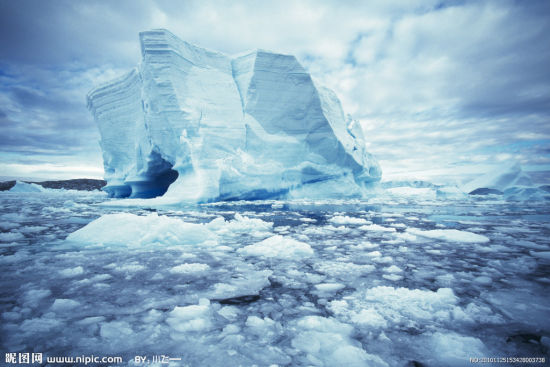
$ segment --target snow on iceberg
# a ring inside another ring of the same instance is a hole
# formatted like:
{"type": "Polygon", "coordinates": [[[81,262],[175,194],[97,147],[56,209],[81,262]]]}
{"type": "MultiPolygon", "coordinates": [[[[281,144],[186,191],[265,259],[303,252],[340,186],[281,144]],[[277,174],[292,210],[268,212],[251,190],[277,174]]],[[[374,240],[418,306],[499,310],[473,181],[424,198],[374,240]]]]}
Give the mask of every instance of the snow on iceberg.
{"type": "Polygon", "coordinates": [[[113,197],[132,197],[145,198],[163,195],[183,201],[204,201],[239,199],[258,199],[299,195],[330,196],[334,187],[329,182],[344,182],[347,189],[337,194],[357,195],[381,178],[381,169],[375,158],[366,151],[365,138],[359,123],[344,115],[340,102],[333,92],[316,84],[294,56],[258,50],[232,57],[197,47],[179,39],[168,31],[160,29],[140,33],[142,60],[138,67],[123,76],[93,90],[88,95],[88,106],[99,127],[107,185],[104,189],[113,197]]]}

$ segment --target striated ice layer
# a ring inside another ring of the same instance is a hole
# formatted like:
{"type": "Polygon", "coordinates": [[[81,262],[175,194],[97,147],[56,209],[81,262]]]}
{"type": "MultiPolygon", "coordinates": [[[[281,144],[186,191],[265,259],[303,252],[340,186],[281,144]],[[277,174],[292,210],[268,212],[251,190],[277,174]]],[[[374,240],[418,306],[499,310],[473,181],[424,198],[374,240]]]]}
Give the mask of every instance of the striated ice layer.
{"type": "Polygon", "coordinates": [[[152,197],[163,195],[183,201],[200,201],[302,197],[361,196],[365,189],[381,178],[381,170],[376,160],[365,148],[365,140],[359,123],[344,115],[340,102],[333,92],[316,84],[295,57],[259,50],[233,57],[199,48],[179,39],[166,30],[155,30],[140,33],[142,60],[139,66],[128,74],[90,92],[88,96],[88,106],[99,126],[107,185],[105,189],[113,197],[152,197]]]}

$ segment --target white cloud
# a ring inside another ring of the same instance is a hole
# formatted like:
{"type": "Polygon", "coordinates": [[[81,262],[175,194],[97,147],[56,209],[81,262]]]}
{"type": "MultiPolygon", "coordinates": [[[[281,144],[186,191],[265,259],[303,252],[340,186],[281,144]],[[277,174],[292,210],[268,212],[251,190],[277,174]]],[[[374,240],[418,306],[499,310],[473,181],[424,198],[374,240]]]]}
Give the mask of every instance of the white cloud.
{"type": "MultiPolygon", "coordinates": [[[[161,27],[169,29],[181,38],[204,47],[230,53],[259,48],[293,54],[310,70],[314,77],[337,92],[346,111],[361,121],[369,141],[369,148],[381,159],[385,173],[444,169],[458,165],[496,162],[504,159],[519,160],[526,164],[547,164],[549,155],[550,77],[546,67],[550,62],[550,49],[545,46],[550,24],[547,20],[550,10],[549,3],[542,1],[519,2],[507,1],[358,1],[346,2],[290,1],[242,2],[220,1],[207,2],[195,1],[98,1],[39,5],[24,0],[9,4],[0,18],[1,64],[14,71],[10,76],[0,75],[4,88],[0,88],[0,113],[19,123],[20,130],[2,125],[19,139],[31,127],[58,128],[61,116],[42,106],[29,110],[6,93],[10,85],[37,90],[62,104],[81,105],[67,113],[82,126],[83,136],[96,136],[95,126],[84,106],[84,95],[90,88],[137,64],[140,57],[137,33],[142,30],[161,27]],[[514,146],[520,140],[527,144],[514,146]]],[[[96,142],[88,138],[88,154],[97,154],[96,142]]],[[[39,145],[38,139],[31,139],[38,153],[49,147],[39,145]]],[[[45,139],[52,135],[43,130],[45,139]]]]}

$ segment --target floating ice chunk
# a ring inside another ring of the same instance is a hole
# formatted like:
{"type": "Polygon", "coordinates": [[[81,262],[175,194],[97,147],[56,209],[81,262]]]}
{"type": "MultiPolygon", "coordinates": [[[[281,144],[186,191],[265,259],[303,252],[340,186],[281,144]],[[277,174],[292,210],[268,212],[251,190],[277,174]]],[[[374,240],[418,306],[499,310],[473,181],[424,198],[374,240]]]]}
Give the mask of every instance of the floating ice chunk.
{"type": "Polygon", "coordinates": [[[336,224],[343,225],[349,224],[358,225],[365,225],[373,223],[363,218],[352,217],[348,216],[333,216],[329,221],[336,224]]]}
{"type": "Polygon", "coordinates": [[[233,284],[223,283],[216,283],[213,287],[212,292],[208,295],[213,299],[220,299],[233,298],[235,293],[239,292],[239,287],[233,284]]]}
{"type": "Polygon", "coordinates": [[[160,280],[163,280],[165,278],[162,274],[158,273],[157,273],[150,279],[154,281],[160,280]]]}
{"type": "Polygon", "coordinates": [[[291,227],[289,226],[279,226],[275,228],[274,231],[280,234],[285,234],[289,233],[289,231],[291,227]]]}
{"type": "Polygon", "coordinates": [[[277,335],[282,328],[280,323],[276,322],[268,317],[261,318],[256,316],[249,316],[246,321],[245,324],[247,328],[247,331],[258,336],[265,341],[270,340],[277,335]]]}
{"type": "Polygon", "coordinates": [[[298,259],[312,256],[314,252],[310,245],[288,237],[284,237],[280,235],[276,235],[255,244],[247,246],[238,250],[238,252],[245,255],[286,259],[298,259]]]}
{"type": "Polygon", "coordinates": [[[347,262],[327,261],[323,261],[314,265],[315,270],[317,271],[339,279],[354,279],[358,277],[362,274],[371,273],[377,268],[373,265],[368,264],[366,265],[360,265],[353,263],[347,262]]]}
{"type": "Polygon", "coordinates": [[[201,299],[198,305],[182,306],[184,307],[177,306],[170,312],[166,321],[169,326],[176,331],[181,333],[201,331],[209,330],[212,326],[211,315],[212,310],[211,309],[209,300],[205,299],[201,299]]]}
{"type": "Polygon", "coordinates": [[[482,304],[476,304],[472,302],[467,305],[464,309],[458,308],[458,307],[453,310],[453,316],[454,320],[461,321],[472,324],[501,324],[505,322],[501,315],[490,308],[486,305],[482,304]]]}
{"type": "Polygon", "coordinates": [[[401,223],[395,223],[391,224],[392,227],[397,228],[406,228],[407,226],[405,224],[401,223]]]}
{"type": "Polygon", "coordinates": [[[98,274],[89,279],[92,283],[97,282],[99,282],[111,279],[112,277],[112,275],[108,274],[98,274]]]}
{"type": "Polygon", "coordinates": [[[49,228],[45,226],[26,226],[24,227],[19,229],[20,232],[26,234],[37,233],[45,230],[49,228]]]}
{"type": "Polygon", "coordinates": [[[361,366],[384,367],[389,367],[380,357],[367,353],[361,348],[361,344],[351,338],[353,328],[351,325],[342,323],[332,318],[326,318],[318,316],[307,316],[298,320],[296,327],[297,335],[293,338],[291,343],[294,348],[306,354],[304,361],[299,365],[336,366],[344,366],[357,367],[361,366]]]}
{"type": "Polygon", "coordinates": [[[381,218],[382,217],[389,218],[396,218],[403,217],[403,214],[399,213],[380,213],[381,218]]]}
{"type": "MultiPolygon", "coordinates": [[[[470,227],[469,226],[468,231],[475,232],[486,232],[487,230],[486,228],[480,227],[470,227]]],[[[467,224],[472,224],[470,223],[464,223],[467,224]]]]}
{"type": "Polygon", "coordinates": [[[377,329],[386,328],[387,326],[387,321],[373,308],[366,308],[356,312],[352,312],[350,315],[350,320],[354,323],[371,328],[377,329]]]}
{"type": "Polygon", "coordinates": [[[520,246],[531,249],[538,250],[545,250],[549,249],[549,246],[545,244],[538,244],[532,241],[520,240],[515,239],[513,243],[515,245],[520,246]]]}
{"type": "Polygon", "coordinates": [[[223,217],[219,217],[206,224],[207,228],[219,234],[234,234],[249,233],[254,231],[259,232],[270,232],[273,228],[273,223],[264,221],[262,219],[245,217],[238,213],[235,213],[234,220],[225,221],[223,217]]]}
{"type": "Polygon", "coordinates": [[[184,263],[186,264],[182,264],[172,267],[170,270],[171,273],[180,274],[188,274],[199,273],[204,272],[210,269],[210,266],[206,264],[198,263],[184,263]]]}
{"type": "Polygon", "coordinates": [[[307,235],[319,235],[323,236],[332,235],[336,232],[340,234],[348,233],[353,231],[353,229],[349,227],[343,226],[336,227],[332,225],[321,226],[323,227],[314,226],[310,226],[303,230],[303,233],[307,235]]]}
{"type": "Polygon", "coordinates": [[[87,317],[82,319],[76,322],[80,325],[95,325],[105,321],[106,318],[102,316],[94,316],[90,317],[87,317]]]}
{"type": "Polygon", "coordinates": [[[322,226],[324,227],[316,226],[306,226],[302,233],[309,236],[313,236],[317,235],[319,236],[328,235],[332,234],[332,229],[330,229],[335,227],[331,226],[322,226]],[[331,228],[326,228],[329,227],[331,228]]]}
{"type": "Polygon", "coordinates": [[[395,237],[399,238],[398,239],[410,242],[412,242],[416,241],[417,237],[416,236],[406,232],[397,232],[396,234],[395,232],[395,237]]]}
{"type": "Polygon", "coordinates": [[[225,306],[220,309],[217,313],[226,319],[230,321],[235,321],[240,313],[239,308],[238,308],[234,306],[225,306]]]}
{"type": "Polygon", "coordinates": [[[444,287],[450,287],[455,280],[455,278],[453,274],[447,273],[448,274],[444,274],[436,276],[435,278],[438,284],[444,287]]]}
{"type": "Polygon", "coordinates": [[[332,292],[340,290],[346,287],[344,286],[346,285],[339,283],[322,283],[320,284],[315,285],[315,286],[316,289],[324,292],[332,292]]]}
{"type": "Polygon", "coordinates": [[[550,251],[539,251],[541,252],[534,251],[530,251],[531,256],[537,257],[537,258],[545,260],[550,260],[550,251]]]}
{"type": "Polygon", "coordinates": [[[322,283],[320,284],[316,284],[315,287],[316,291],[314,293],[318,295],[320,297],[326,297],[335,293],[340,290],[345,288],[345,285],[340,283],[322,283]]]}
{"type": "Polygon", "coordinates": [[[78,267],[64,269],[58,272],[63,277],[67,278],[71,277],[75,277],[83,274],[84,272],[84,270],[82,266],[76,266],[78,267]]]}
{"type": "Polygon", "coordinates": [[[7,263],[5,264],[12,263],[20,262],[22,261],[29,256],[29,253],[25,251],[19,251],[11,255],[4,255],[0,256],[0,263],[7,263]]]}
{"type": "Polygon", "coordinates": [[[391,232],[396,232],[396,229],[392,227],[393,228],[381,226],[377,224],[372,224],[370,225],[364,225],[359,227],[360,230],[369,231],[391,232]]]}
{"type": "Polygon", "coordinates": [[[393,262],[393,258],[389,256],[384,256],[382,257],[375,257],[371,260],[374,262],[381,264],[388,264],[393,262]]]}
{"type": "Polygon", "coordinates": [[[58,330],[63,325],[62,321],[51,317],[52,313],[48,313],[48,315],[45,315],[39,318],[35,318],[24,320],[20,327],[21,331],[26,334],[34,337],[37,335],[44,335],[51,332],[51,330],[58,330]]]}
{"type": "Polygon", "coordinates": [[[148,323],[158,323],[163,317],[163,312],[160,311],[155,309],[152,309],[146,314],[142,317],[143,322],[148,323]]]}
{"type": "Polygon", "coordinates": [[[344,321],[350,321],[352,316],[358,313],[363,309],[373,309],[391,325],[410,325],[425,326],[429,323],[448,323],[452,321],[452,313],[457,307],[458,299],[450,288],[441,288],[435,292],[427,290],[387,287],[389,286],[379,286],[365,290],[361,290],[346,296],[346,304],[337,304],[331,303],[329,307],[336,316],[344,321]]]}
{"type": "Polygon", "coordinates": [[[12,213],[8,213],[0,215],[0,218],[5,221],[18,222],[23,222],[28,220],[28,216],[25,215],[21,213],[16,213],[10,212],[12,213]]]}
{"type": "Polygon", "coordinates": [[[328,307],[334,314],[338,315],[343,314],[349,311],[348,308],[350,307],[346,300],[334,300],[329,302],[328,307]]]}
{"type": "Polygon", "coordinates": [[[350,345],[338,347],[327,359],[327,363],[326,366],[334,366],[339,363],[343,363],[343,365],[353,367],[367,366],[380,367],[389,367],[389,365],[382,359],[376,355],[366,353],[363,349],[350,345]]]}
{"type": "MultiPolygon", "coordinates": [[[[241,328],[238,325],[234,324],[228,324],[230,325],[225,326],[222,331],[222,335],[226,336],[224,335],[238,334],[241,332],[241,328]]],[[[229,351],[228,353],[230,353],[229,351]]]]}
{"type": "Polygon", "coordinates": [[[388,267],[383,269],[384,272],[389,273],[402,273],[403,271],[403,270],[395,265],[392,265],[388,267]]]}
{"type": "Polygon", "coordinates": [[[508,319],[512,319],[516,322],[520,322],[531,327],[545,329],[550,328],[550,319],[548,315],[550,308],[548,304],[548,295],[545,293],[536,292],[526,287],[514,289],[513,293],[506,289],[500,289],[496,291],[484,293],[484,297],[492,306],[492,310],[497,310],[506,315],[508,319]],[[518,299],[528,299],[528,302],[518,302],[518,299]]]}
{"type": "Polygon", "coordinates": [[[415,228],[408,228],[407,232],[415,235],[435,239],[443,240],[452,242],[475,243],[486,243],[490,241],[488,237],[470,232],[453,229],[448,229],[426,230],[426,231],[415,228]]]}
{"type": "Polygon", "coordinates": [[[131,326],[128,322],[124,321],[112,321],[110,322],[106,322],[101,324],[100,331],[100,336],[110,342],[120,343],[121,341],[126,340],[134,334],[131,326]]]}
{"type": "Polygon", "coordinates": [[[52,294],[50,290],[48,289],[33,289],[26,292],[23,297],[25,305],[28,306],[32,307],[36,307],[41,300],[45,298],[50,296],[52,294]]]}
{"type": "Polygon", "coordinates": [[[141,271],[146,269],[147,268],[143,265],[136,263],[127,263],[129,264],[124,264],[120,266],[115,266],[114,269],[115,271],[125,273],[133,273],[141,271]]]}
{"type": "Polygon", "coordinates": [[[431,354],[442,364],[452,367],[467,366],[471,365],[469,358],[477,356],[487,356],[487,349],[481,340],[477,338],[467,336],[463,336],[455,333],[447,333],[437,332],[432,335],[428,348],[433,351],[437,351],[437,354],[431,354]]]}
{"type": "Polygon", "coordinates": [[[2,317],[4,320],[11,321],[16,321],[20,319],[21,318],[21,314],[17,312],[13,311],[7,311],[2,313],[2,317]]]}
{"type": "Polygon", "coordinates": [[[271,276],[273,272],[269,270],[254,271],[251,266],[250,268],[239,268],[244,273],[240,274],[235,274],[224,283],[217,283],[212,286],[206,294],[206,297],[212,299],[219,300],[252,295],[256,295],[264,288],[270,285],[269,276],[271,276]]]}
{"type": "Polygon", "coordinates": [[[364,242],[357,245],[353,246],[352,247],[357,250],[372,249],[380,246],[378,245],[380,244],[368,242],[364,242]]]}
{"type": "Polygon", "coordinates": [[[51,311],[58,312],[65,312],[80,306],[80,302],[70,299],[56,299],[50,309],[51,311]]]}
{"type": "Polygon", "coordinates": [[[13,231],[11,232],[6,232],[0,233],[0,242],[7,242],[18,241],[26,238],[25,237],[22,233],[13,231]]]}
{"type": "Polygon", "coordinates": [[[14,229],[19,227],[21,225],[18,223],[4,222],[0,222],[0,229],[5,230],[9,230],[14,229]]]}
{"type": "Polygon", "coordinates": [[[482,285],[489,285],[492,283],[492,279],[490,277],[486,276],[481,276],[474,278],[474,282],[479,284],[482,285]]]}
{"type": "Polygon", "coordinates": [[[382,277],[391,281],[399,281],[403,279],[403,276],[395,274],[384,274],[382,277]]]}
{"type": "Polygon", "coordinates": [[[391,240],[383,240],[382,243],[385,244],[395,245],[404,243],[405,241],[401,239],[395,239],[391,240]]]}
{"type": "Polygon", "coordinates": [[[173,245],[196,244],[208,241],[215,241],[216,237],[205,225],[200,224],[186,223],[179,219],[166,216],[159,216],[156,212],[145,216],[140,216],[128,213],[105,214],[84,227],[72,233],[67,237],[68,241],[86,244],[102,244],[126,246],[131,247],[152,244],[173,245]]]}

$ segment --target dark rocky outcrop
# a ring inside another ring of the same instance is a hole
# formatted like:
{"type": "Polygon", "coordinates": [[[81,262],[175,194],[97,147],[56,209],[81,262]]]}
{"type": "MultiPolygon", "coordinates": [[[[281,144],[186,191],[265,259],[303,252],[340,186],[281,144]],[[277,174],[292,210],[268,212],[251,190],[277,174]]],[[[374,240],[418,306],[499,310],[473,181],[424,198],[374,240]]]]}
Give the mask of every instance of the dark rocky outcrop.
{"type": "MultiPolygon", "coordinates": [[[[56,189],[78,190],[87,191],[99,190],[106,185],[106,181],[102,180],[94,179],[88,179],[85,178],[81,179],[56,180],[36,182],[28,181],[23,182],[30,183],[34,183],[39,185],[45,188],[56,189]]],[[[0,182],[0,191],[6,191],[11,189],[16,183],[16,181],[6,181],[4,182],[0,182]]]]}

